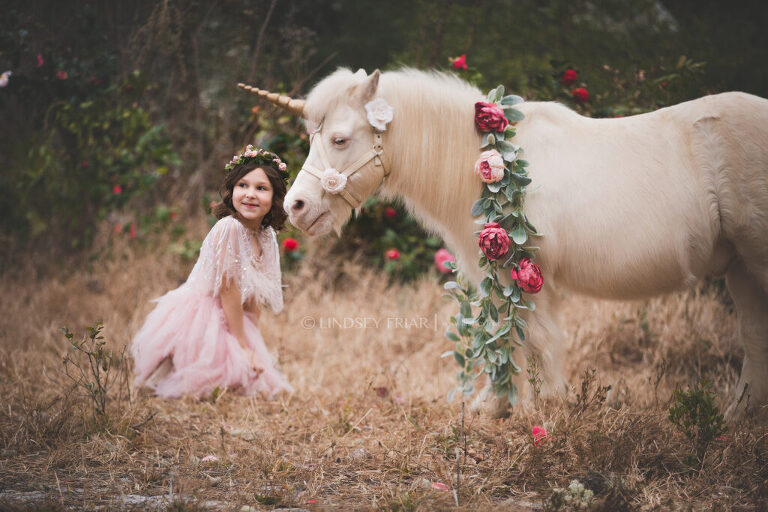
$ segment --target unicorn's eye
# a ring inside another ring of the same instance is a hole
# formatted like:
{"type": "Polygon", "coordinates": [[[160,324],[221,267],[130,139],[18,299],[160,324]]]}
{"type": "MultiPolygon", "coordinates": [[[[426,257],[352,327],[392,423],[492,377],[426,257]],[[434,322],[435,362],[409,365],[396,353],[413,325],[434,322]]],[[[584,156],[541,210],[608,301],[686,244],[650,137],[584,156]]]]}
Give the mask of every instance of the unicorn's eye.
{"type": "Polygon", "coordinates": [[[348,141],[346,138],[338,136],[334,136],[331,140],[333,145],[340,148],[346,145],[348,141]]]}

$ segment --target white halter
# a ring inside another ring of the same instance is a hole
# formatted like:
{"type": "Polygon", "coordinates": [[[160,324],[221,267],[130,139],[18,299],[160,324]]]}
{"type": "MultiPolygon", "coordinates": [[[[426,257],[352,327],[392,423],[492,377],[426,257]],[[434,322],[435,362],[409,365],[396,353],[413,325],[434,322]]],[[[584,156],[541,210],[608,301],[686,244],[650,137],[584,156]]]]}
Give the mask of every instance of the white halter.
{"type": "MultiPolygon", "coordinates": [[[[385,168],[382,161],[381,156],[383,152],[382,135],[379,131],[375,130],[373,132],[374,139],[372,148],[359,157],[359,158],[344,169],[337,172],[348,178],[363,167],[373,159],[374,165],[381,168],[382,172],[380,184],[389,173],[385,168]]],[[[362,198],[360,198],[350,190],[345,184],[341,190],[334,192],[324,189],[330,193],[340,194],[353,209],[359,207],[362,202],[362,198]]],[[[320,158],[322,163],[326,170],[331,169],[324,146],[322,136],[318,140],[320,158]]],[[[307,172],[322,181],[323,171],[306,162],[301,170],[307,172]]],[[[315,135],[321,132],[322,128],[322,122],[316,131],[313,132],[310,138],[310,144],[315,135]]]]}

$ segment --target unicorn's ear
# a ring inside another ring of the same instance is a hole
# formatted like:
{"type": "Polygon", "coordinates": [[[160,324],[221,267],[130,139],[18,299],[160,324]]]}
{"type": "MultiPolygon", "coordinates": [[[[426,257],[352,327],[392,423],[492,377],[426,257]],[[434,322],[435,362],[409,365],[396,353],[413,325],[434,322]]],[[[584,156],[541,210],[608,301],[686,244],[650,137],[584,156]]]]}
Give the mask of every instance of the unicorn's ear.
{"type": "Polygon", "coordinates": [[[354,88],[353,99],[362,106],[374,98],[377,90],[380,76],[380,72],[377,68],[371,75],[367,76],[363,81],[354,88]]]}

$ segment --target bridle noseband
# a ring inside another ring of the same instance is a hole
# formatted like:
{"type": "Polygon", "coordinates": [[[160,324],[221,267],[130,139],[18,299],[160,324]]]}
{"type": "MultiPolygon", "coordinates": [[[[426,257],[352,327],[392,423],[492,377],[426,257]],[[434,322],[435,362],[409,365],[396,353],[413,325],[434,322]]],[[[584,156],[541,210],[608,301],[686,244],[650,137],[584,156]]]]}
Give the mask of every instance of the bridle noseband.
{"type": "MultiPolygon", "coordinates": [[[[344,169],[337,171],[347,179],[362,168],[372,160],[374,161],[374,166],[382,168],[382,177],[379,185],[389,174],[384,165],[381,158],[383,151],[382,133],[374,129],[373,132],[373,143],[372,147],[344,169]]],[[[359,207],[362,202],[363,198],[360,198],[345,185],[341,190],[333,192],[325,188],[323,189],[330,193],[339,194],[354,209],[359,207]]],[[[318,140],[320,157],[322,163],[326,170],[333,169],[328,160],[326,151],[324,147],[322,135],[318,140]]],[[[306,172],[322,181],[324,172],[308,163],[306,161],[301,170],[306,172]]],[[[312,144],[314,137],[322,132],[322,121],[317,129],[310,134],[310,144],[312,144]]]]}

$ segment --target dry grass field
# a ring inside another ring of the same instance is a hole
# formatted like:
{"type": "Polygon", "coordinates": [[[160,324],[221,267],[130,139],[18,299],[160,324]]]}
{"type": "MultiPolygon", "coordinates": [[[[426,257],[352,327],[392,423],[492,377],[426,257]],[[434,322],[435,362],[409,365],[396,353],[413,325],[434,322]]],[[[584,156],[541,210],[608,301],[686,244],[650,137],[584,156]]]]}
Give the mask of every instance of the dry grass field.
{"type": "MultiPolygon", "coordinates": [[[[286,275],[286,310],[278,316],[264,313],[261,331],[297,391],[269,402],[225,390],[210,399],[161,400],[131,386],[130,360],[119,363],[119,354],[153,306],[148,301],[181,283],[191,267],[169,251],[120,242],[102,247],[101,257],[69,265],[54,263],[44,273],[32,263],[0,277],[0,510],[268,510],[286,508],[313,510],[557,510],[557,491],[576,479],[595,494],[590,510],[766,510],[768,506],[768,425],[752,418],[729,428],[724,438],[709,445],[700,467],[691,463],[692,443],[667,417],[674,388],[689,389],[700,376],[712,381],[721,410],[736,381],[742,355],[735,338],[736,317],[711,286],[642,302],[616,303],[565,296],[564,322],[571,342],[566,371],[572,390],[566,399],[528,400],[500,421],[462,411],[461,396],[448,403],[446,394],[455,383],[455,361],[439,356],[453,345],[442,336],[453,307],[434,275],[409,285],[389,285],[384,277],[355,263],[327,268],[331,257],[318,246],[298,273],[286,275]],[[92,401],[64,374],[63,356],[78,357],[58,328],[67,325],[79,340],[94,321],[103,321],[106,346],[114,350],[118,361],[110,369],[114,383],[107,393],[107,419],[99,420],[92,401]],[[534,446],[532,427],[543,426],[549,435],[534,446]]],[[[193,231],[201,237],[206,229],[201,224],[193,231]]],[[[560,510],[576,510],[573,500],[560,510]]]]}

